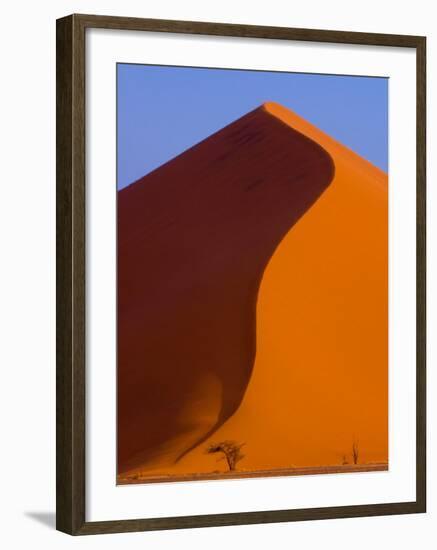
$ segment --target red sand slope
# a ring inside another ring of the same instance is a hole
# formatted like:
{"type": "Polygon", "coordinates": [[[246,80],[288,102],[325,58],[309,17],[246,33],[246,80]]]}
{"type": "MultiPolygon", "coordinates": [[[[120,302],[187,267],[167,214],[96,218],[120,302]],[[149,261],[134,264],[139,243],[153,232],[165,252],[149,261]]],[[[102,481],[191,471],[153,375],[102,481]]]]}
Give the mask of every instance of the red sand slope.
{"type": "MultiPolygon", "coordinates": [[[[196,471],[211,468],[211,457],[191,460],[195,452],[186,453],[201,443],[235,413],[241,402],[252,374],[256,348],[256,308],[258,290],[264,270],[276,247],[293,226],[312,206],[333,179],[333,161],[325,150],[274,115],[264,106],[248,114],[119,193],[118,214],[118,467],[119,475],[138,468],[192,468],[196,471]]],[[[306,347],[314,347],[314,341],[295,341],[294,323],[298,323],[293,305],[288,316],[265,318],[271,307],[268,303],[259,310],[257,368],[266,369],[267,380],[275,379],[291,391],[300,393],[302,389],[295,382],[294,363],[281,381],[272,369],[278,351],[266,349],[266,337],[271,332],[287,330],[289,347],[300,349],[303,357],[306,347]]],[[[287,293],[290,284],[304,301],[308,287],[298,259],[291,256],[287,261],[286,279],[279,282],[287,293]],[[304,279],[297,281],[295,271],[300,272],[304,279]]],[[[267,386],[265,395],[274,400],[269,404],[262,394],[260,403],[272,407],[277,402],[267,386]]],[[[238,434],[248,432],[237,418],[238,434]]],[[[272,292],[283,292],[273,281],[272,292]]],[[[289,414],[287,402],[280,414],[289,414]]],[[[311,257],[318,252],[309,248],[307,252],[311,257]]],[[[304,369],[314,369],[310,362],[304,369]]],[[[254,384],[259,379],[255,371],[254,384]]]]}
{"type": "MultiPolygon", "coordinates": [[[[295,114],[277,104],[269,103],[263,107],[269,115],[313,139],[328,151],[335,163],[335,177],[330,186],[284,238],[264,273],[257,306],[257,352],[253,374],[241,406],[234,416],[206,442],[166,473],[176,474],[197,471],[225,470],[226,464],[203,452],[207,444],[227,438],[245,442],[244,459],[238,466],[244,470],[269,468],[318,466],[341,464],[345,458],[350,464],[353,440],[359,444],[359,464],[388,461],[388,202],[387,175],[295,114]]],[[[140,469],[147,476],[152,472],[140,469]]]]}

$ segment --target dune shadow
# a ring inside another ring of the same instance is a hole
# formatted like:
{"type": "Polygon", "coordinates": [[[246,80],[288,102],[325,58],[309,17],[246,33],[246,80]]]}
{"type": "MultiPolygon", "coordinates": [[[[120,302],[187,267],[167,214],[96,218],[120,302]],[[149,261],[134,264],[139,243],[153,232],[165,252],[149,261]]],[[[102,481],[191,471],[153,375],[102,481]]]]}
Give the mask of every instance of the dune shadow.
{"type": "Polygon", "coordinates": [[[332,181],[335,169],[331,156],[318,144],[284,123],[261,107],[249,113],[143,178],[118,193],[118,472],[122,473],[149,462],[161,465],[160,450],[169,440],[179,441],[170,453],[167,445],[165,461],[172,464],[202,442],[235,413],[241,403],[252,373],[256,351],[256,308],[258,293],[265,268],[282,239],[315,202],[332,181]],[[218,418],[193,441],[190,435],[198,431],[198,416],[184,414],[195,385],[207,373],[217,378],[223,390],[218,418]]]}

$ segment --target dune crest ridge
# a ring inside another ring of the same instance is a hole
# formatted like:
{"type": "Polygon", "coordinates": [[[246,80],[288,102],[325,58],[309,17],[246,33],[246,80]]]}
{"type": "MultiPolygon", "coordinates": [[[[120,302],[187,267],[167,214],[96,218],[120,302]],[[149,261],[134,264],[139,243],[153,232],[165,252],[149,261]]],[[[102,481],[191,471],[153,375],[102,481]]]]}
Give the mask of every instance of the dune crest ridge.
{"type": "Polygon", "coordinates": [[[318,128],[290,109],[285,107],[278,103],[269,101],[262,104],[261,108],[274,117],[308,137],[321,145],[334,157],[340,157],[341,160],[351,166],[355,163],[359,164],[361,171],[365,172],[367,177],[374,179],[374,181],[382,185],[387,185],[387,174],[383,171],[359,155],[318,128]]]}

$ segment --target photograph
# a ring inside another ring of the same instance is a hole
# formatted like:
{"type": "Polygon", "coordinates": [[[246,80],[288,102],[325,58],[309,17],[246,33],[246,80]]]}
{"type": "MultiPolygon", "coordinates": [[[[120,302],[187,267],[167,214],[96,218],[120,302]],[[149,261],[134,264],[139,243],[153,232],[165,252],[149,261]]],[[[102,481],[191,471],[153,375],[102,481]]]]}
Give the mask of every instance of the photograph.
{"type": "Polygon", "coordinates": [[[57,19],[56,131],[57,303],[57,529],[68,534],[83,535],[424,513],[426,509],[426,209],[426,37],[417,35],[165,19],[76,14],[57,19]]]}
{"type": "Polygon", "coordinates": [[[253,477],[313,475],[389,470],[388,389],[388,215],[389,178],[388,145],[389,79],[384,77],[116,63],[117,133],[117,387],[117,485],[253,477]]]}
{"type": "Polygon", "coordinates": [[[437,194],[427,182],[437,180],[432,139],[437,133],[437,109],[428,108],[437,91],[437,53],[437,29],[431,3],[419,0],[408,11],[393,0],[358,5],[342,0],[300,2],[235,0],[226,2],[160,0],[156,2],[82,0],[41,3],[18,0],[3,7],[1,114],[2,147],[1,254],[2,370],[2,539],[4,549],[69,550],[133,550],[432,550],[437,544],[437,501],[433,495],[433,465],[437,460],[437,431],[436,378],[426,365],[437,365],[437,294],[431,287],[437,276],[437,194]]]}

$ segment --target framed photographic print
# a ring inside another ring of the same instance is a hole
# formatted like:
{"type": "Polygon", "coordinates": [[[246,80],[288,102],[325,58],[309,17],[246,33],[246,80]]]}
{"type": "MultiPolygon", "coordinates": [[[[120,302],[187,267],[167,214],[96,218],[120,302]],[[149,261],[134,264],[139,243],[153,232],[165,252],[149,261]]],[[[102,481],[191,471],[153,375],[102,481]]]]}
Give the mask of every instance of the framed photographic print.
{"type": "Polygon", "coordinates": [[[81,15],[73,15],[57,21],[57,529],[73,535],[425,512],[426,507],[425,272],[426,61],[424,37],[81,15]]]}

